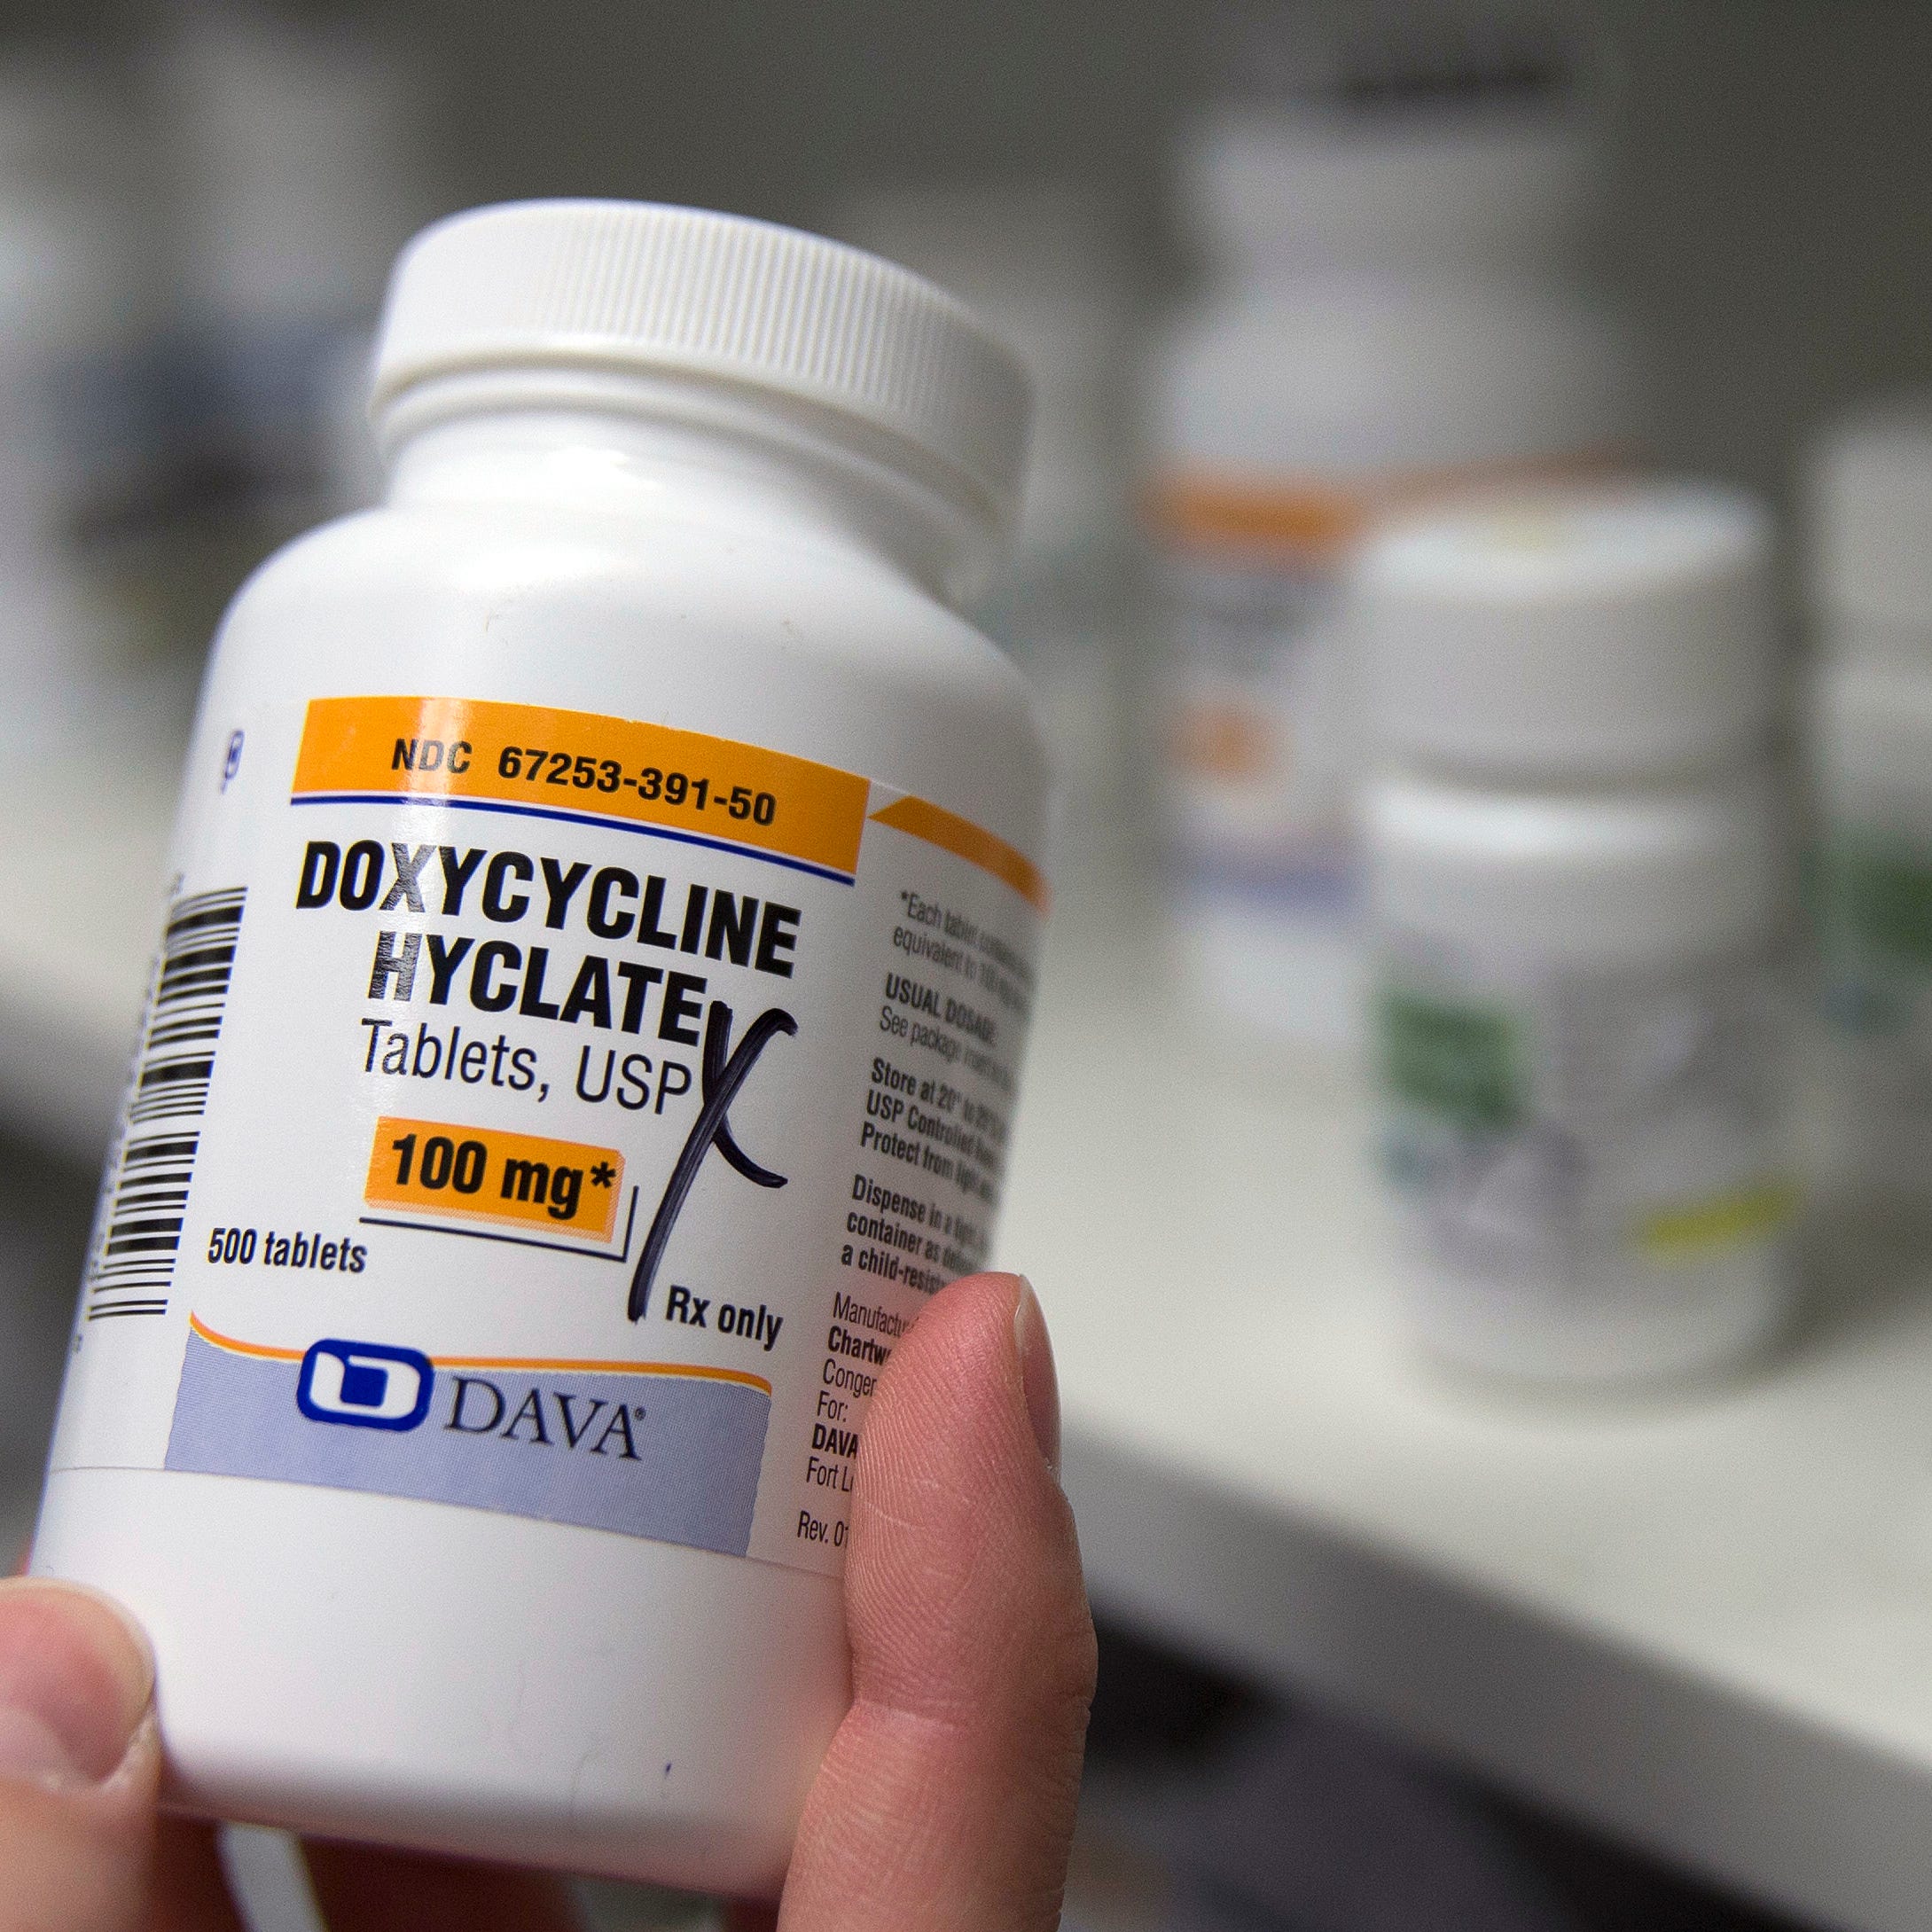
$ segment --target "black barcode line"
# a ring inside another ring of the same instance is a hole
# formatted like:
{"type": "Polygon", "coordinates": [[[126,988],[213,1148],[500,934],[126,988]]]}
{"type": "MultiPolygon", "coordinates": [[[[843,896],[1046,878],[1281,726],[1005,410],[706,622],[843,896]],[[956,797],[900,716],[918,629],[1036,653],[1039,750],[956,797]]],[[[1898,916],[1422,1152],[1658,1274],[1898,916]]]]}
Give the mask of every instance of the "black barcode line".
{"type": "Polygon", "coordinates": [[[206,1112],[243,912],[244,889],[195,895],[176,903],[165,930],[126,1114],[126,1127],[89,1274],[87,1319],[165,1314],[178,1256],[199,1135],[185,1127],[206,1112]]]}

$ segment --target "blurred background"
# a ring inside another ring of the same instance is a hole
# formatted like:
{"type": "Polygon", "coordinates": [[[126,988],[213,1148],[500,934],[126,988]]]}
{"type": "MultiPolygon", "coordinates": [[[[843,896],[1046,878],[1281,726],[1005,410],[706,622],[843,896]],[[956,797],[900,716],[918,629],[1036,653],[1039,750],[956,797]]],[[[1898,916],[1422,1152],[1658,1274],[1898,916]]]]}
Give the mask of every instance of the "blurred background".
{"type": "MultiPolygon", "coordinates": [[[[1248,1118],[1363,1165],[1350,794],[1358,774],[1344,706],[1277,674],[1345,592],[1346,551],[1416,480],[1577,469],[1690,474],[1761,498],[1781,534],[1769,563],[1782,697],[1802,684],[1828,598],[1807,575],[1818,439],[1850,411],[1932,381],[1932,148],[1924,137],[1932,12],[1913,0],[1603,0],[1578,7],[1407,0],[855,0],[810,8],[771,0],[102,5],[7,1],[0,27],[0,714],[12,727],[0,812],[0,1539],[26,1540],[98,1168],[138,1015],[177,760],[210,632],[246,571],[302,528],[375,501],[381,475],[361,413],[370,333],[395,247],[437,213],[497,199],[575,193],[691,202],[833,232],[919,267],[983,309],[1035,362],[1044,411],[1020,552],[979,614],[1034,674],[1068,782],[1054,965],[1117,954],[1158,908],[1143,996],[1204,1031],[1201,1081],[1259,1026],[1280,1057],[1241,1076],[1248,1118]],[[1321,796],[1243,788],[1278,727],[1329,756],[1321,796]]],[[[1473,1774],[1353,1705],[1138,1608],[1097,1576],[1104,1663],[1088,1810],[1067,1922],[1083,1928],[1768,1928],[1763,1897],[1805,1892],[1731,1866],[1722,1885],[1680,1868],[1674,1844],[1575,1821],[1560,1791],[1473,1774]]],[[[284,1845],[248,1832],[231,1849],[262,1926],[302,1923],[284,1845]]],[[[706,1922],[707,1906],[605,1887],[592,1903],[610,1926],[706,1922]]],[[[1013,1184],[1079,1217],[1081,1177],[1034,1137],[1013,1184]]],[[[1105,1388],[1062,1334],[1072,1429],[1101,1439],[1105,1388]]],[[[1107,1293],[1075,1260],[1042,1283],[1051,1314],[1107,1293]]],[[[1343,1239],[1289,1180],[1263,1213],[1306,1216],[1313,1247],[1343,1239]]],[[[1044,1083],[1055,1035],[1088,1022],[1076,995],[1048,996],[1044,1083]]],[[[1788,703],[1761,755],[1784,770],[1805,708],[1788,703]]],[[[1907,507],[1932,503],[1917,444],[1898,468],[1907,507]]]]}

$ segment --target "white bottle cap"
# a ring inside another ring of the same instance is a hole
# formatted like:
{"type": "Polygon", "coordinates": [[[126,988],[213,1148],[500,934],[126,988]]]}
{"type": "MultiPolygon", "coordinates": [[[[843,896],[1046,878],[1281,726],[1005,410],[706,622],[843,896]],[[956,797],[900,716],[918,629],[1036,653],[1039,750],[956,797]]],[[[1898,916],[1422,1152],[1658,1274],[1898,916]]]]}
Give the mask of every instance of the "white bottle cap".
{"type": "Polygon", "coordinates": [[[763,222],[665,206],[592,200],[511,203],[462,214],[430,226],[404,249],[393,275],[376,357],[375,408],[379,414],[405,389],[434,378],[480,371],[541,366],[677,373],[706,377],[833,412],[914,450],[950,475],[994,520],[1010,522],[1019,492],[1029,406],[1028,377],[1016,357],[952,297],[908,271],[843,245],[763,222]]]}
{"type": "Polygon", "coordinates": [[[1312,268],[1459,265],[1525,259],[1558,244],[1596,199],[1603,164],[1591,109],[1592,63],[1566,19],[1498,17],[1497,9],[1357,4],[1342,6],[1235,8],[1224,31],[1223,80],[1216,101],[1185,129],[1177,156],[1177,191],[1187,231],[1216,263],[1254,275],[1303,273],[1312,268]]]}
{"type": "Polygon", "coordinates": [[[1894,625],[1932,629],[1932,396],[1899,401],[1854,417],[1822,438],[1812,453],[1806,481],[1811,594],[1819,608],[1894,625]]]}
{"type": "Polygon", "coordinates": [[[1355,610],[1377,739],[1394,755],[1467,772],[1571,779],[1654,774],[1715,763],[1748,749],[1767,731],[1775,703],[1768,517],[1754,499],[1727,489],[1688,484],[1655,484],[1492,497],[1396,525],[1371,544],[1358,565],[1355,610]]]}

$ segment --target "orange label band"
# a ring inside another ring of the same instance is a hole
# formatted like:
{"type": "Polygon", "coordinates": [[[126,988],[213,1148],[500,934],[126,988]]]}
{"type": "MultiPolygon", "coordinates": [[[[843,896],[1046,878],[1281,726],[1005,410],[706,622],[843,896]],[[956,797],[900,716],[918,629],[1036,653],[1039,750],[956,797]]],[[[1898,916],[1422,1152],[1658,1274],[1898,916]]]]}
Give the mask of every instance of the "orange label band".
{"type": "Polygon", "coordinates": [[[1365,476],[1353,482],[1271,481],[1184,472],[1151,490],[1146,512],[1154,529],[1173,541],[1239,552],[1296,554],[1320,559],[1340,557],[1360,541],[1373,523],[1390,515],[1468,490],[1589,481],[1611,475],[1621,465],[1618,452],[1603,450],[1537,460],[1507,459],[1365,476]]]}
{"type": "MultiPolygon", "coordinates": [[[[571,1373],[622,1373],[720,1381],[752,1388],[769,1396],[773,1391],[769,1379],[747,1371],[691,1364],[566,1357],[467,1357],[440,1355],[429,1358],[436,1368],[571,1373]]],[[[213,1329],[196,1314],[190,1313],[190,1330],[207,1342],[227,1352],[263,1360],[299,1364],[307,1353],[303,1349],[249,1342],[213,1329]]]]}
{"type": "Polygon", "coordinates": [[[529,1227],[606,1241],[614,1230],[623,1177],[623,1155],[614,1149],[496,1130],[385,1116],[377,1122],[364,1193],[366,1203],[529,1227]]]}
{"type": "MultiPolygon", "coordinates": [[[[296,802],[377,802],[392,800],[440,800],[568,819],[624,823],[701,845],[744,850],[849,882],[856,871],[871,792],[866,778],[734,740],[595,714],[465,699],[374,696],[317,699],[309,701],[292,790],[296,802]]],[[[976,825],[925,800],[907,795],[872,815],[876,821],[934,844],[1000,878],[1044,913],[1050,903],[1044,875],[1027,855],[976,825]]]]}
{"type": "Polygon", "coordinates": [[[1006,882],[1044,914],[1050,909],[1050,889],[1043,872],[1022,852],[974,824],[923,799],[908,794],[872,814],[874,822],[898,829],[952,853],[1006,882]]]}
{"type": "Polygon", "coordinates": [[[353,697],[310,700],[292,790],[295,799],[348,801],[424,798],[475,802],[558,816],[643,825],[700,843],[751,850],[849,879],[856,868],[870,790],[865,778],[737,741],[595,714],[489,701],[425,697],[353,697]]]}
{"type": "Polygon", "coordinates": [[[1155,489],[1149,497],[1148,519],[1155,529],[1171,540],[1237,551],[1289,551],[1329,557],[1357,542],[1371,514],[1365,494],[1322,486],[1249,485],[1230,481],[1182,476],[1155,489]]]}

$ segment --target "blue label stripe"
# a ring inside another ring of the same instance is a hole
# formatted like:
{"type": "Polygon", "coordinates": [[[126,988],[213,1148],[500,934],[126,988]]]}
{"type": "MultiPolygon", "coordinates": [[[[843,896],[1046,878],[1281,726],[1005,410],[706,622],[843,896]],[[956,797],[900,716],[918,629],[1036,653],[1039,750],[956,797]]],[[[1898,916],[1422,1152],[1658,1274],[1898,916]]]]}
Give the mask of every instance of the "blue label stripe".
{"type": "Polygon", "coordinates": [[[1183,851],[1173,857],[1167,871],[1177,891],[1237,898],[1260,904],[1333,915],[1352,915],[1360,906],[1361,888],[1358,867],[1342,860],[1233,858],[1183,851]]]}
{"type": "Polygon", "coordinates": [[[637,834],[708,849],[797,871],[849,887],[856,881],[853,875],[789,856],[700,834],[591,813],[582,813],[554,808],[425,794],[362,793],[293,794],[291,805],[365,804],[423,807],[524,816],[637,834]]]}
{"type": "MultiPolygon", "coordinates": [[[[748,1549],[770,1401],[762,1388],[695,1373],[599,1373],[594,1368],[442,1365],[412,1349],[336,1340],[318,1342],[304,1355],[220,1347],[190,1332],[165,1462],[167,1469],[285,1482],[473,1507],[741,1555],[748,1549]],[[401,1398],[390,1401],[388,1374],[400,1376],[401,1398]]],[[[379,1579],[349,1578],[345,1584],[379,1587],[379,1579]]]]}

